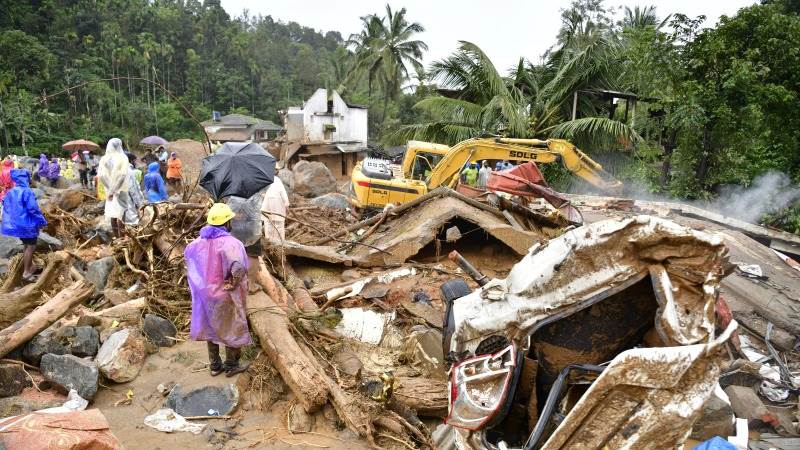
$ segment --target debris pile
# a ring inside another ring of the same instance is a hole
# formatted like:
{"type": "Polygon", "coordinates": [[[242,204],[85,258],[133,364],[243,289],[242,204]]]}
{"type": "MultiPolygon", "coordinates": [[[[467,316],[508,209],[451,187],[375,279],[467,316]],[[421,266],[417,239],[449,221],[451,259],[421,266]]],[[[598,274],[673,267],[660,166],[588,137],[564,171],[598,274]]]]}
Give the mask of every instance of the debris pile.
{"type": "Polygon", "coordinates": [[[521,447],[529,438],[540,448],[596,448],[651,444],[659,447],[720,437],[738,448],[777,448],[798,436],[797,402],[800,391],[800,358],[796,354],[800,284],[792,258],[752,240],[753,232],[661,208],[643,209],[641,204],[620,198],[593,203],[549,191],[532,195],[440,188],[405,203],[374,211],[354,211],[326,168],[309,163],[279,173],[291,195],[284,242],[251,245],[247,315],[256,345],[243,353],[254,362],[247,373],[212,384],[206,360],[190,362],[185,374],[157,373],[158,380],[143,393],[132,388],[165,355],[181,359],[192,309],[183,260],[184,249],[204,224],[210,199],[189,189],[173,202],[144,206],[139,226],[127,228],[125,239],[112,240],[102,220],[102,203],[83,190],[40,187],[39,200],[50,224],[41,240],[43,270],[35,284],[22,285],[18,243],[0,237],[0,264],[5,270],[0,296],[0,413],[0,442],[7,446],[49,440],[49,433],[31,435],[30,430],[48,429],[52,421],[70,424],[69,434],[90,448],[117,448],[115,408],[128,408],[141,433],[173,432],[221,448],[234,439],[240,448],[281,440],[302,446],[311,442],[283,440],[288,436],[336,436],[338,446],[355,446],[355,441],[377,448],[484,448],[484,440],[500,448],[521,447]],[[257,437],[242,423],[257,410],[280,418],[280,426],[257,437]],[[31,393],[58,395],[51,403],[16,407],[31,393]],[[187,382],[193,373],[209,382],[199,386],[187,382]],[[101,400],[112,391],[113,406],[101,400]],[[52,406],[62,408],[48,413],[37,411],[52,406]]]}

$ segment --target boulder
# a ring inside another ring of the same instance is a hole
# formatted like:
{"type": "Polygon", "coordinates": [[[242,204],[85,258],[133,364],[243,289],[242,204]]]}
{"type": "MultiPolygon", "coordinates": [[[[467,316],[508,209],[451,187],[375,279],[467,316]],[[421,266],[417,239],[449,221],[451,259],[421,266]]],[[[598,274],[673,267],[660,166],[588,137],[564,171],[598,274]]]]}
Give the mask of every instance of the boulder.
{"type": "Polygon", "coordinates": [[[333,192],[337,191],[336,181],[328,168],[322,162],[315,162],[301,161],[294,166],[293,173],[293,191],[298,194],[307,197],[318,197],[333,192]]]}
{"type": "Polygon", "coordinates": [[[175,345],[175,340],[169,338],[173,338],[177,335],[177,330],[173,323],[162,317],[152,314],[147,314],[144,319],[143,326],[143,330],[148,339],[158,346],[161,347],[169,347],[175,345]]]}
{"type": "Polygon", "coordinates": [[[95,285],[95,294],[96,296],[101,294],[105,288],[108,281],[108,278],[115,265],[115,260],[113,257],[109,256],[90,262],[87,266],[87,270],[85,275],[86,279],[95,285]]]}
{"type": "Polygon", "coordinates": [[[4,258],[7,259],[12,257],[17,254],[21,253],[24,249],[22,242],[16,238],[3,235],[0,234],[0,258],[4,258]]]}
{"type": "Polygon", "coordinates": [[[71,389],[75,389],[80,396],[85,399],[90,400],[94,397],[97,392],[99,379],[99,375],[98,368],[93,361],[77,357],[73,355],[63,355],[45,354],[41,359],[40,370],[45,379],[57,385],[67,392],[71,389]]]}
{"type": "Polygon", "coordinates": [[[32,339],[24,346],[22,354],[25,362],[38,366],[43,355],[48,354],[63,355],[69,353],[68,349],[61,341],[54,330],[46,329],[32,339]]]}
{"type": "Polygon", "coordinates": [[[287,194],[291,194],[293,190],[294,180],[294,175],[292,171],[287,169],[283,169],[278,172],[277,176],[281,179],[287,192],[287,194]]]}
{"type": "Polygon", "coordinates": [[[4,398],[20,394],[24,388],[31,385],[30,381],[23,368],[20,364],[0,364],[0,397],[4,398]]]}
{"type": "Polygon", "coordinates": [[[59,340],[67,349],[70,354],[81,357],[93,356],[97,354],[100,344],[98,331],[90,326],[66,326],[57,330],[56,334],[59,340]]]}
{"type": "Polygon", "coordinates": [[[68,211],[72,211],[79,207],[83,203],[85,196],[80,190],[76,189],[66,189],[59,194],[58,201],[58,207],[63,210],[68,211]]]}
{"type": "Polygon", "coordinates": [[[296,404],[291,410],[289,416],[289,431],[299,433],[309,432],[312,430],[315,420],[315,418],[307,413],[303,408],[296,404]]]}
{"type": "Polygon", "coordinates": [[[317,197],[311,200],[312,204],[326,208],[346,210],[350,207],[350,205],[346,196],[342,194],[338,193],[330,193],[317,197]]]}
{"type": "Polygon", "coordinates": [[[700,441],[705,441],[717,436],[729,436],[735,434],[734,423],[734,414],[726,394],[715,392],[708,400],[704,406],[699,417],[692,428],[691,438],[700,441]]]}
{"type": "Polygon", "coordinates": [[[112,305],[116,306],[126,302],[130,300],[130,296],[125,289],[104,289],[103,295],[112,305]]]}
{"type": "Polygon", "coordinates": [[[168,396],[163,407],[172,409],[177,413],[183,416],[228,415],[236,408],[239,398],[239,391],[235,384],[230,384],[219,386],[206,386],[183,393],[180,383],[173,387],[168,396]]]}
{"type": "Polygon", "coordinates": [[[37,241],[37,249],[41,251],[50,251],[61,250],[65,247],[62,241],[50,235],[45,232],[40,232],[37,241]]]}
{"type": "Polygon", "coordinates": [[[146,354],[144,338],[139,331],[132,327],[128,327],[114,333],[103,343],[98,352],[95,361],[101,373],[107,378],[116,382],[125,382],[133,380],[139,373],[144,363],[146,354]]]}

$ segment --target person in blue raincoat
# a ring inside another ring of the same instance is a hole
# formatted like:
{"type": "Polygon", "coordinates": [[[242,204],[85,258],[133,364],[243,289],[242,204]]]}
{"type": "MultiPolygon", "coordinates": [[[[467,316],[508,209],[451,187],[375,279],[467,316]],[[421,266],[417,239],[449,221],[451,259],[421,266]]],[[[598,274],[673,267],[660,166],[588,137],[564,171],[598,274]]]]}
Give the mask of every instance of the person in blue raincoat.
{"type": "Polygon", "coordinates": [[[158,162],[151,162],[148,166],[148,172],[144,177],[144,186],[146,191],[146,195],[150,203],[156,203],[166,201],[168,196],[165,183],[160,173],[160,166],[158,162]]]}
{"type": "Polygon", "coordinates": [[[10,176],[16,185],[8,192],[3,200],[3,215],[1,231],[3,235],[19,238],[25,246],[23,256],[23,269],[22,280],[28,282],[34,282],[37,270],[33,263],[33,257],[40,229],[46,226],[47,222],[39,207],[35,196],[30,186],[30,175],[28,171],[23,169],[13,169],[10,176]]]}

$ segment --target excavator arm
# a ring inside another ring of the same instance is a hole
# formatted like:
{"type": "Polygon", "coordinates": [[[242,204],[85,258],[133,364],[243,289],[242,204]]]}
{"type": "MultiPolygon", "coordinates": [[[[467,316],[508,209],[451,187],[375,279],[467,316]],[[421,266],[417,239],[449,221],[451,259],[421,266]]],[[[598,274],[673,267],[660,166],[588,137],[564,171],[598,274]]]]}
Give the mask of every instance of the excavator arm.
{"type": "Polygon", "coordinates": [[[566,169],[604,191],[615,191],[621,189],[622,183],[603,170],[602,166],[593,160],[568,141],[556,139],[545,140],[500,138],[490,139],[483,138],[463,141],[453,146],[434,169],[426,182],[429,190],[442,186],[455,187],[460,171],[467,162],[487,159],[516,161],[521,162],[552,163],[560,160],[566,169]]]}

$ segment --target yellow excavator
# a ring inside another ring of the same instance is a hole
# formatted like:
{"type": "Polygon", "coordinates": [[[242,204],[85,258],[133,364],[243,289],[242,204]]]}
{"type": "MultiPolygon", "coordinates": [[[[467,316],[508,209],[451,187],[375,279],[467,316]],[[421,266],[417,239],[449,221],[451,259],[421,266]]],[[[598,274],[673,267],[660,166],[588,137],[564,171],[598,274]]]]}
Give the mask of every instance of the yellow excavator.
{"type": "Polygon", "coordinates": [[[484,160],[492,160],[524,162],[533,161],[541,165],[560,161],[571,172],[604,191],[620,191],[622,183],[603,170],[602,166],[590,158],[568,141],[556,139],[475,138],[463,141],[453,146],[410,140],[401,166],[382,159],[367,158],[355,166],[351,178],[351,202],[355,207],[364,209],[381,208],[390,203],[394,204],[408,202],[438,187],[445,186],[454,188],[466,163],[484,160]]]}

